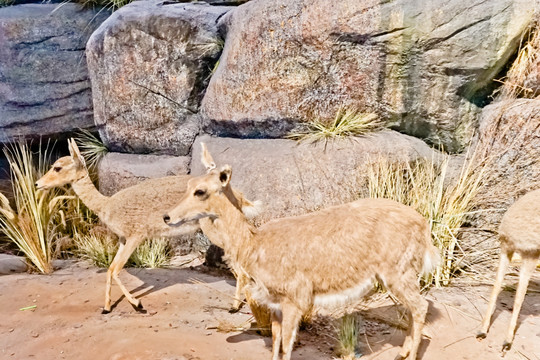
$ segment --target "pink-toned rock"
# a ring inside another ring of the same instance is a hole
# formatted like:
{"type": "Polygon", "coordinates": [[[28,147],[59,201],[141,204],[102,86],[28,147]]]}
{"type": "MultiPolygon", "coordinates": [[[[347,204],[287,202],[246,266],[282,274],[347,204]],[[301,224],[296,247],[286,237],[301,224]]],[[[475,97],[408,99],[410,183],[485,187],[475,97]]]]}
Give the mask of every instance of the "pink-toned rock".
{"type": "Polygon", "coordinates": [[[294,127],[316,117],[331,121],[342,106],[380,114],[390,126],[402,132],[426,139],[429,143],[442,144],[448,151],[459,151],[467,141],[479,110],[488,98],[491,82],[517,48],[522,33],[532,19],[535,0],[467,1],[434,0],[430,1],[402,0],[395,1],[321,0],[252,0],[225,15],[221,20],[227,34],[224,50],[202,103],[206,130],[213,134],[238,137],[281,137],[294,127]]]}
{"type": "Polygon", "coordinates": [[[101,161],[98,168],[99,182],[100,191],[104,194],[109,196],[127,187],[135,185],[147,179],[154,178],[177,175],[183,175],[189,173],[189,157],[182,156],[154,155],[122,154],[123,153],[108,153],[101,161]]]}
{"type": "Polygon", "coordinates": [[[134,2],[118,10],[94,32],[87,45],[88,65],[92,83],[95,122],[106,145],[111,151],[138,153],[157,153],[173,155],[187,155],[194,139],[199,131],[198,108],[212,69],[222,49],[222,41],[218,34],[216,22],[231,7],[213,6],[203,3],[178,3],[152,0],[134,2]]]}
{"type": "Polygon", "coordinates": [[[494,226],[498,225],[506,209],[521,196],[534,189],[540,188],[540,99],[517,99],[497,102],[486,107],[480,120],[479,135],[480,140],[479,146],[485,149],[491,160],[486,171],[487,181],[480,196],[482,209],[489,211],[482,214],[483,226],[494,226]]]}
{"type": "MultiPolygon", "coordinates": [[[[277,217],[299,214],[336,204],[346,202],[363,195],[367,165],[381,156],[397,159],[413,160],[422,157],[430,159],[438,155],[421,140],[392,131],[384,131],[365,137],[353,138],[332,142],[326,145],[322,142],[314,144],[300,143],[291,140],[279,139],[248,139],[218,138],[207,136],[198,137],[193,148],[193,159],[200,159],[200,142],[205,142],[217,165],[230,164],[233,169],[232,183],[234,187],[244,192],[248,199],[262,200],[264,207],[262,221],[277,217]]],[[[203,165],[198,161],[192,161],[191,174],[198,175],[204,173],[203,165]]]]}

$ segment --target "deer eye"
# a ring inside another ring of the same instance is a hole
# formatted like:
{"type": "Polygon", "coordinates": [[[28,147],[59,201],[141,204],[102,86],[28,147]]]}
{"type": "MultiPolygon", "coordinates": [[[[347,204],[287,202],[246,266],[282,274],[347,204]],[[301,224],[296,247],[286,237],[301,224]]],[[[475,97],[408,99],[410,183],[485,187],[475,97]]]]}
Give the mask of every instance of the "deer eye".
{"type": "Polygon", "coordinates": [[[196,196],[200,197],[205,195],[206,193],[206,191],[201,189],[199,189],[195,191],[194,194],[196,196]]]}
{"type": "Polygon", "coordinates": [[[52,169],[56,172],[60,172],[62,169],[62,167],[55,167],[52,169]]]}

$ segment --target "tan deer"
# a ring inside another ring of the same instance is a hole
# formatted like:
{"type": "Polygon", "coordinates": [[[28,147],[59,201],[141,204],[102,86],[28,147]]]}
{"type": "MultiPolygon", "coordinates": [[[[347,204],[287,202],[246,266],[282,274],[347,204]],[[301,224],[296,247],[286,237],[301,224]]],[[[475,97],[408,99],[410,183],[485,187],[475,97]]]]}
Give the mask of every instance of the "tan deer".
{"type": "Polygon", "coordinates": [[[525,297],[529,282],[540,256],[540,190],[536,190],[526,194],[513,204],[504,215],[499,228],[499,234],[501,250],[499,266],[486,314],[483,320],[481,329],[477,336],[478,340],[485,338],[489,329],[491,318],[496,306],[496,300],[501,290],[503,279],[511,259],[514,253],[520,254],[522,261],[519,282],[515,297],[512,315],[507,334],[502,349],[503,353],[510,350],[513,341],[521,307],[525,297]]]}
{"type": "Polygon", "coordinates": [[[410,331],[400,352],[400,358],[416,359],[428,306],[427,301],[421,296],[417,279],[418,273],[430,271],[439,261],[438,251],[431,243],[429,225],[421,215],[411,208],[388,199],[364,199],[300,216],[284,218],[271,221],[257,229],[250,225],[246,218],[227,198],[224,191],[229,186],[232,170],[228,165],[219,170],[215,169],[204,175],[189,180],[186,192],[177,206],[164,216],[163,220],[172,227],[181,226],[198,218],[203,230],[216,232],[231,263],[249,277],[247,288],[255,300],[272,309],[273,360],[277,360],[282,345],[285,360],[290,359],[298,325],[302,315],[313,308],[326,309],[332,311],[352,305],[371,289],[374,280],[379,280],[409,311],[410,331]]]}
{"type": "MultiPolygon", "coordinates": [[[[122,190],[109,197],[102,195],[94,185],[91,180],[83,158],[74,140],[70,139],[69,144],[70,156],[63,157],[57,160],[46,174],[36,182],[37,189],[47,189],[71,184],[76,194],[88,208],[95,212],[101,221],[113,232],[120,237],[119,248],[107,272],[104,313],[111,312],[111,282],[113,278],[129,302],[137,309],[143,310],[140,300],[134,298],[122,283],[118,275],[131,255],[138,245],[148,238],[155,237],[169,237],[192,233],[199,229],[199,225],[195,222],[175,229],[163,224],[162,214],[178,203],[185,193],[187,181],[192,177],[188,175],[172,176],[147,180],[136,185],[122,190]]],[[[229,187],[223,191],[234,206],[244,210],[248,213],[253,213],[253,204],[244,198],[242,194],[229,187]]],[[[203,162],[209,171],[215,167],[213,160],[203,144],[203,162]]],[[[237,296],[240,296],[242,289],[237,289],[237,296]]]]}

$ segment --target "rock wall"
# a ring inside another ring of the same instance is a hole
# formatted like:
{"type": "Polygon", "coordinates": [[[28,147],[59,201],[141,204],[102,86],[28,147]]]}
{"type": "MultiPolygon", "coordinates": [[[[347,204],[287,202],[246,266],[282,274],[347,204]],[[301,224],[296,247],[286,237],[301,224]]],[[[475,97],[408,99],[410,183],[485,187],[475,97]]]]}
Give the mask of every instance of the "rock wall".
{"type": "Polygon", "coordinates": [[[532,19],[534,0],[468,1],[428,1],[399,0],[391,2],[346,0],[330,3],[326,0],[253,0],[226,14],[220,21],[226,33],[225,48],[216,72],[209,85],[202,107],[207,131],[220,136],[259,137],[281,137],[297,124],[314,118],[333,119],[339,108],[345,107],[380,114],[392,128],[424,139],[430,143],[443,145],[449,152],[461,151],[475,126],[477,114],[489,95],[491,82],[517,48],[522,34],[532,19]]]}
{"type": "Polygon", "coordinates": [[[79,128],[94,128],[91,93],[84,50],[86,42],[92,33],[109,15],[108,11],[87,10],[76,4],[68,3],[61,5],[57,4],[27,4],[0,8],[0,98],[0,143],[6,143],[20,136],[31,138],[69,133],[79,128]]]}
{"type": "MultiPolygon", "coordinates": [[[[133,3],[121,9],[102,25],[90,39],[87,52],[92,76],[97,125],[104,140],[112,151],[191,156],[191,165],[184,170],[196,175],[204,172],[199,162],[201,141],[206,141],[219,164],[233,164],[235,184],[251,198],[264,200],[267,218],[300,213],[351,199],[359,188],[369,156],[403,156],[408,159],[437,156],[426,144],[438,144],[450,151],[459,151],[478,124],[478,117],[492,89],[493,80],[517,50],[520,38],[533,19],[534,0],[451,2],[436,0],[427,4],[409,0],[386,2],[345,1],[329,4],[321,0],[305,1],[254,0],[236,7],[214,7],[207,4],[173,4],[153,0],[133,3]],[[335,142],[331,146],[299,144],[281,138],[294,128],[315,117],[331,120],[342,107],[377,113],[383,117],[389,127],[422,138],[425,142],[393,131],[384,131],[371,137],[335,142]],[[223,53],[217,44],[223,35],[225,41],[223,53]]],[[[156,170],[160,166],[171,167],[173,163],[139,155],[128,159],[113,153],[101,166],[102,187],[108,192],[165,172],[156,170]],[[150,170],[143,176],[135,174],[133,159],[150,170]]]]}
{"type": "MultiPolygon", "coordinates": [[[[245,1],[209,0],[214,5],[150,0],[133,2],[109,16],[95,13],[67,3],[53,12],[57,5],[21,5],[0,9],[0,40],[7,45],[0,55],[0,141],[5,142],[19,135],[34,137],[51,134],[65,134],[77,128],[97,127],[110,152],[99,166],[100,187],[107,195],[148,178],[187,173],[197,175],[205,171],[199,162],[201,142],[206,142],[217,163],[233,165],[233,184],[250,198],[262,200],[265,206],[263,220],[306,212],[359,197],[368,163],[378,156],[409,159],[438,157],[429,145],[441,145],[452,153],[462,151],[471,132],[479,127],[479,143],[501,158],[492,164],[494,175],[484,193],[485,205],[504,208],[523,193],[539,185],[538,144],[538,100],[520,100],[487,105],[494,81],[516,51],[521,37],[533,17],[536,0],[397,1],[253,0],[238,6],[215,6],[237,4],[245,1]],[[303,127],[310,119],[332,120],[339,108],[355,108],[380,115],[391,129],[368,136],[315,144],[300,144],[283,138],[290,130],[303,127]],[[101,21],[86,46],[93,101],[93,114],[84,55],[85,41],[101,21]]],[[[540,89],[538,72],[531,71],[523,83],[533,89],[540,89]]]]}

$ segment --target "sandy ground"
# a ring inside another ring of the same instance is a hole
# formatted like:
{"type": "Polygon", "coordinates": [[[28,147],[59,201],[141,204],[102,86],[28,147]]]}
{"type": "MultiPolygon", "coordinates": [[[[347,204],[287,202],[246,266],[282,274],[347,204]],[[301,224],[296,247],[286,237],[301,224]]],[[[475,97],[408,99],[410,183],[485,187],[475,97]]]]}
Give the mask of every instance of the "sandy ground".
{"type": "MultiPolygon", "coordinates": [[[[227,310],[234,292],[234,279],[224,274],[207,271],[202,265],[191,269],[128,269],[120,274],[128,288],[141,298],[147,314],[137,313],[121,295],[118,287],[113,285],[113,299],[118,301],[110,314],[101,315],[106,273],[83,262],[64,262],[61,268],[49,276],[33,274],[14,274],[0,277],[0,359],[26,359],[47,360],[51,359],[160,360],[187,360],[270,359],[270,339],[259,336],[253,331],[223,333],[216,330],[216,326],[225,324],[241,326],[250,320],[249,308],[237,314],[229,314],[227,310]],[[20,310],[33,305],[34,309],[20,310]]],[[[504,291],[500,299],[488,338],[479,343],[475,338],[491,289],[486,286],[455,286],[450,288],[431,290],[426,297],[431,302],[426,332],[430,337],[423,340],[419,358],[432,360],[461,359],[479,360],[500,359],[500,349],[509,319],[513,296],[513,291],[504,291]]],[[[398,308],[387,299],[377,302],[377,307],[364,313],[360,336],[362,359],[390,360],[396,356],[404,337],[404,332],[390,325],[399,319],[398,308]]],[[[540,360],[540,272],[536,271],[520,317],[520,323],[512,350],[506,354],[505,359],[540,360]]],[[[296,360],[332,359],[334,355],[335,337],[332,322],[327,319],[320,319],[300,332],[292,358],[296,360]]]]}

